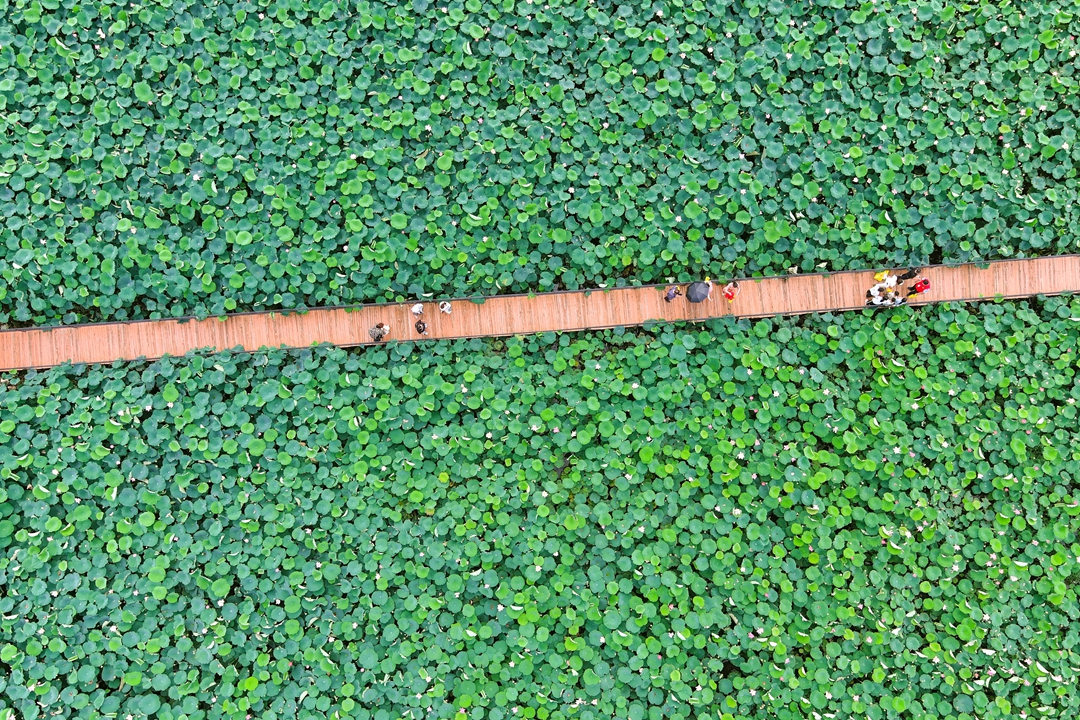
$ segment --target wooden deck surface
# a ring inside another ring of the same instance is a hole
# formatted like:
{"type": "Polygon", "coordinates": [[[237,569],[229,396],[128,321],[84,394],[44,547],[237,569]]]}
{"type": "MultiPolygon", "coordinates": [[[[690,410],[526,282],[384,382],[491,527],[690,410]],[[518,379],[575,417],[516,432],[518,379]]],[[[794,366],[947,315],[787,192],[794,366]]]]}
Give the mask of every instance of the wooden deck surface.
{"type": "MultiPolygon", "coordinates": [[[[698,321],[725,316],[754,317],[863,309],[865,291],[874,284],[873,271],[802,275],[743,280],[738,298],[730,305],[720,294],[721,280],[708,301],[692,305],[684,297],[665,303],[661,286],[491,297],[481,304],[466,300],[453,301],[451,315],[440,314],[437,301],[424,303],[429,340],[526,334],[548,331],[572,331],[639,325],[655,320],[698,321]]],[[[324,342],[346,347],[371,343],[367,331],[377,322],[387,323],[391,330],[388,340],[409,341],[424,339],[415,334],[411,303],[316,309],[300,312],[246,313],[204,320],[154,320],[5,330],[0,332],[0,370],[40,368],[66,363],[105,363],[117,360],[154,359],[166,355],[179,356],[196,349],[256,350],[265,347],[305,347],[324,342]]],[[[1080,256],[1055,257],[993,262],[984,270],[975,265],[929,267],[922,274],[931,280],[932,289],[913,305],[928,302],[963,301],[1080,292],[1080,256]]]]}

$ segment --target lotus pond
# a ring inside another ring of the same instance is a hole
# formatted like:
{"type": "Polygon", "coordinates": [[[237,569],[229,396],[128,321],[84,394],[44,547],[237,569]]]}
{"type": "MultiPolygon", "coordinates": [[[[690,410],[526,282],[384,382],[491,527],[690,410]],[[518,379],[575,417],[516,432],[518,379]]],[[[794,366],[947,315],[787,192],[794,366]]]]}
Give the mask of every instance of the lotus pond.
{"type": "Polygon", "coordinates": [[[632,6],[579,0],[346,2],[178,0],[134,6],[102,0],[10,0],[0,9],[0,324],[49,324],[343,304],[420,295],[459,296],[762,274],[852,268],[1078,252],[1077,15],[1073,4],[1057,0],[982,5],[941,2],[652,1],[632,6]]]}
{"type": "Polygon", "coordinates": [[[1076,717],[1079,620],[1077,600],[1080,446],[1076,413],[1080,300],[1052,299],[773,321],[707,324],[515,339],[208,356],[5,375],[0,396],[0,718],[42,717],[476,719],[929,718],[1076,717]]]}

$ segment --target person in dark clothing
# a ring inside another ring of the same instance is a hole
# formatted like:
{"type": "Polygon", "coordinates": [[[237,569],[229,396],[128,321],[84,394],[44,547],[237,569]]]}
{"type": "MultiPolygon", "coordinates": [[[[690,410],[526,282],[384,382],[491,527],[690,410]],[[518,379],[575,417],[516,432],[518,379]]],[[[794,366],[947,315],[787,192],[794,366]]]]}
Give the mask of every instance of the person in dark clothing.
{"type": "Polygon", "coordinates": [[[678,286],[673,286],[668,288],[664,296],[665,301],[670,303],[677,297],[683,294],[682,293],[678,286]]]}
{"type": "Polygon", "coordinates": [[[901,282],[911,280],[918,276],[921,268],[910,268],[908,271],[898,277],[898,281],[901,282]]]}
{"type": "Polygon", "coordinates": [[[426,335],[427,331],[427,327],[426,323],[419,319],[415,324],[415,328],[417,333],[421,335],[426,335]]]}
{"type": "Polygon", "coordinates": [[[369,334],[373,341],[380,342],[389,334],[389,326],[380,322],[369,330],[369,334]]]}

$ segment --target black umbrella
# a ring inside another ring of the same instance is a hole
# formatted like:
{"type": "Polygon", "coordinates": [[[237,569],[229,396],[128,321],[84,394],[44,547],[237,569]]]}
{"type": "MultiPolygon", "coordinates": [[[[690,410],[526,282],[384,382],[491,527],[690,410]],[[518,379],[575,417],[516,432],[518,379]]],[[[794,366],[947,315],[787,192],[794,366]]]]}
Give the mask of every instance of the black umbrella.
{"type": "Polygon", "coordinates": [[[707,281],[703,282],[698,281],[690,284],[687,289],[686,296],[690,303],[699,303],[708,299],[712,286],[711,282],[707,281]]]}

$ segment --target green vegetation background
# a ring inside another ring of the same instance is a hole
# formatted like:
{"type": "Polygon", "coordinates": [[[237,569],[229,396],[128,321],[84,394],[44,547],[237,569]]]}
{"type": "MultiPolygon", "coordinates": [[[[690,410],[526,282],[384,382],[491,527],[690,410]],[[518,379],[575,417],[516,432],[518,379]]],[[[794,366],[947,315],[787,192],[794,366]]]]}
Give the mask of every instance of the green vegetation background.
{"type": "Polygon", "coordinates": [[[7,376],[0,393],[0,717],[309,718],[593,719],[902,718],[1074,718],[1078,709],[1080,522],[1077,352],[1080,300],[1049,300],[804,319],[514,339],[199,357],[7,376]]]}
{"type": "Polygon", "coordinates": [[[142,5],[68,0],[0,0],[0,323],[47,324],[340,304],[434,294],[448,296],[759,274],[1076,252],[1077,81],[1075,5],[1054,0],[983,5],[933,2],[648,2],[641,4],[542,2],[165,2],[142,5]]]}
{"type": "MultiPolygon", "coordinates": [[[[1076,375],[1079,303],[1064,299],[837,317],[378,348],[202,357],[5,375],[0,399],[0,718],[145,716],[173,720],[321,718],[507,720],[869,717],[873,720],[1076,717],[1079,636],[1076,375]]],[[[894,2],[446,3],[130,3],[0,0],[0,324],[49,324],[583,286],[1076,252],[1076,7],[1051,0],[999,5],[894,2]]]]}

